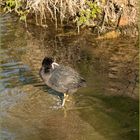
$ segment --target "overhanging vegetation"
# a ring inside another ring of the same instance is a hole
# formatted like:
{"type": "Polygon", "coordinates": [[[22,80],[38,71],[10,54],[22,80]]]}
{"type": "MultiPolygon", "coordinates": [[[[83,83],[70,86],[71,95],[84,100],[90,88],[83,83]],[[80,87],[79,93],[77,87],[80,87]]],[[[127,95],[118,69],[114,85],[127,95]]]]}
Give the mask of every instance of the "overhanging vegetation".
{"type": "Polygon", "coordinates": [[[114,0],[93,0],[95,1],[89,0],[2,0],[0,4],[2,8],[2,11],[6,13],[10,12],[14,12],[19,16],[20,20],[24,20],[27,25],[27,20],[29,16],[29,15],[33,15],[32,18],[34,18],[36,22],[36,24],[47,28],[47,24],[46,20],[50,19],[55,22],[56,29],[59,24],[63,25],[64,21],[67,21],[67,23],[71,23],[75,24],[78,28],[79,32],[79,28],[84,26],[97,27],[101,32],[108,28],[112,27],[115,28],[119,26],[129,25],[132,24],[136,24],[137,22],[137,9],[136,5],[137,3],[133,1],[128,1],[127,3],[122,0],[118,1],[114,0]]]}

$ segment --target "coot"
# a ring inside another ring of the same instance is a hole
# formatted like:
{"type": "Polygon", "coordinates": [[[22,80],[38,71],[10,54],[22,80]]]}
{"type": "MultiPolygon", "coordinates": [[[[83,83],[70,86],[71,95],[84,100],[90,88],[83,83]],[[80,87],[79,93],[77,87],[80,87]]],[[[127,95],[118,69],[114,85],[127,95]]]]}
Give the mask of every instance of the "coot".
{"type": "Polygon", "coordinates": [[[42,66],[39,73],[40,73],[40,77],[42,78],[46,85],[55,90],[64,94],[64,97],[62,102],[62,106],[64,106],[66,100],[69,94],[71,94],[75,92],[81,87],[85,87],[86,85],[86,83],[84,79],[80,76],[78,72],[77,72],[73,69],[67,66],[60,65],[55,62],[54,62],[53,58],[49,57],[45,57],[42,62],[42,66]]]}

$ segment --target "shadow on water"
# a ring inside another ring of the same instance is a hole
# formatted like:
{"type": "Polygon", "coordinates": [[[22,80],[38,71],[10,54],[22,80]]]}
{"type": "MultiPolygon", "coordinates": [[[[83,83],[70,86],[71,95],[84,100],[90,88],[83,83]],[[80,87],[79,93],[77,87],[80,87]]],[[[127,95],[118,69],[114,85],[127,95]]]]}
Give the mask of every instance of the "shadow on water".
{"type": "Polygon", "coordinates": [[[70,139],[79,140],[131,140],[138,139],[138,59],[138,47],[137,38],[120,38],[108,40],[97,40],[94,34],[88,31],[84,31],[79,35],[68,30],[64,30],[58,32],[51,28],[45,30],[40,28],[29,25],[27,30],[19,23],[10,16],[1,16],[0,22],[1,28],[0,68],[0,98],[1,110],[0,114],[1,120],[1,133],[0,131],[1,140],[50,140],[72,140],[70,139]],[[87,88],[83,88],[70,97],[70,101],[66,103],[66,109],[59,108],[61,102],[62,94],[54,91],[48,87],[43,85],[38,73],[44,56],[53,56],[56,60],[59,63],[70,66],[77,70],[87,81],[87,88]]]}
{"type": "Polygon", "coordinates": [[[138,102],[133,100],[132,99],[128,97],[116,96],[104,96],[103,94],[99,93],[93,94],[91,96],[91,90],[90,93],[87,95],[83,97],[79,95],[77,100],[80,100],[81,102],[82,103],[78,102],[77,105],[78,106],[82,107],[89,105],[89,108],[84,109],[80,110],[80,115],[83,120],[87,122],[93,127],[101,134],[106,138],[108,139],[117,140],[117,139],[121,140],[128,139],[133,140],[134,138],[137,139],[139,138],[138,132],[139,130],[138,122],[138,118],[137,118],[139,113],[138,110],[138,102]]]}
{"type": "Polygon", "coordinates": [[[64,96],[64,94],[55,90],[51,88],[45,84],[37,84],[33,86],[38,87],[40,87],[41,91],[42,89],[43,91],[48,93],[49,94],[54,95],[58,97],[59,97],[60,101],[61,101],[59,105],[61,105],[59,106],[61,109],[61,106],[64,96]]]}

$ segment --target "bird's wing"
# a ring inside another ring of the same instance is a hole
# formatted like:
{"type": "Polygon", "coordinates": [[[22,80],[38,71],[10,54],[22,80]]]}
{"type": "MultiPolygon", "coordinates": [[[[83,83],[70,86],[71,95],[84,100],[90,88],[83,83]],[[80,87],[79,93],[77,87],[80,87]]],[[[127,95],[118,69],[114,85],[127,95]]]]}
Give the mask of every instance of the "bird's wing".
{"type": "Polygon", "coordinates": [[[69,89],[78,87],[78,85],[80,81],[81,78],[77,72],[76,72],[72,69],[68,67],[59,67],[53,71],[51,76],[49,80],[49,81],[53,87],[53,88],[57,89],[56,88],[68,90],[69,89]]]}

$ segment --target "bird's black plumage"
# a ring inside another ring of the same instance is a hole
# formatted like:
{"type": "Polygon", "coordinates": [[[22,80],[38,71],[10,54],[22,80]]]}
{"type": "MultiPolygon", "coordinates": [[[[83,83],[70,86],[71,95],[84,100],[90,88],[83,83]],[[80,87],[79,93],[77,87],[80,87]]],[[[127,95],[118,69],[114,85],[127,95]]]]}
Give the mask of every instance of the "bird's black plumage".
{"type": "Polygon", "coordinates": [[[40,70],[40,75],[43,80],[45,83],[47,85],[53,89],[59,92],[68,94],[76,92],[80,87],[84,87],[86,84],[85,80],[80,76],[78,72],[77,72],[73,69],[67,66],[59,65],[56,62],[55,64],[52,58],[45,57],[43,61],[42,62],[42,66],[40,70]]]}

